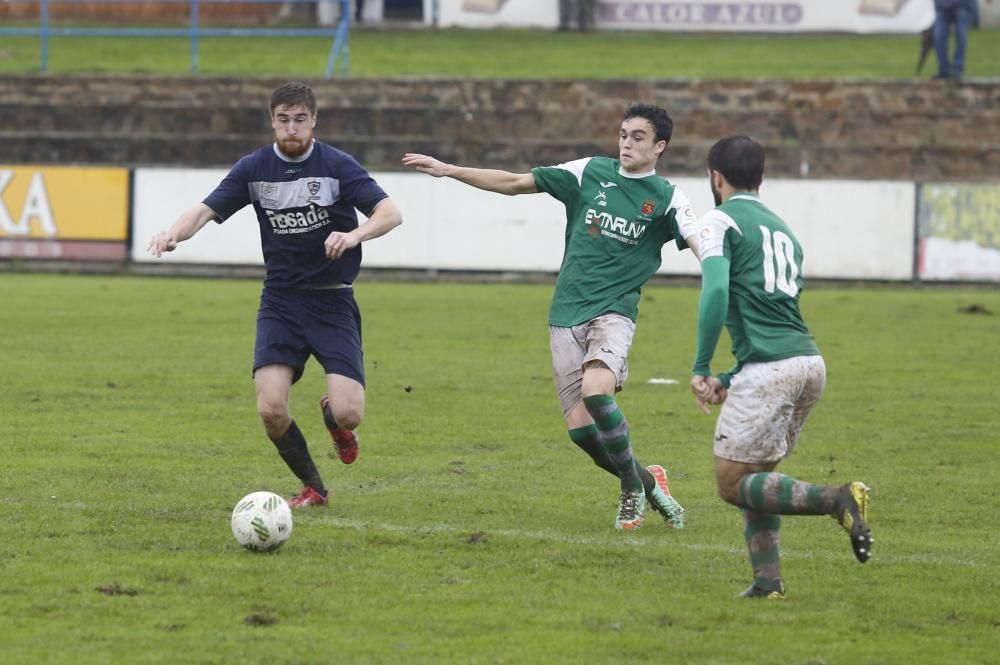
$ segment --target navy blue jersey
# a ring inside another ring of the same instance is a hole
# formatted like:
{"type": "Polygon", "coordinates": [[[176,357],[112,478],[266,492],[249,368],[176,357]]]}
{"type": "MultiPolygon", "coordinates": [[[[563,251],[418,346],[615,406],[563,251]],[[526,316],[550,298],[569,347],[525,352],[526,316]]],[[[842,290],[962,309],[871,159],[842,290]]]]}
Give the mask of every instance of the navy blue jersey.
{"type": "Polygon", "coordinates": [[[324,242],[332,231],[348,232],[358,227],[356,209],[368,216],[387,195],[351,155],[315,140],[309,151],[295,161],[280,155],[275,144],[263,147],[239,160],[220,184],[203,202],[216,214],[216,221],[221,223],[248,204],[253,205],[259,223],[262,249],[266,270],[265,287],[313,289],[352,283],[359,271],[362,255],[361,244],[346,252],[340,259],[332,261],[325,256],[324,242]]]}

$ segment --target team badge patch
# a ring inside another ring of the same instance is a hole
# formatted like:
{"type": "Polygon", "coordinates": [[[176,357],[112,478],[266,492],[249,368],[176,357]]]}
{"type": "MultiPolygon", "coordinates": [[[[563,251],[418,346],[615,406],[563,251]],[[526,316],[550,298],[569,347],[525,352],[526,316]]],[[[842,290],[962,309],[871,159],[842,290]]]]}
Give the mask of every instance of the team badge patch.
{"type": "Polygon", "coordinates": [[[278,205],[277,197],[278,191],[277,187],[272,183],[262,183],[260,191],[260,200],[262,208],[272,209],[276,209],[278,205]]]}
{"type": "Polygon", "coordinates": [[[653,200],[646,200],[643,204],[641,210],[641,214],[648,216],[652,214],[656,207],[656,202],[653,200]]]}

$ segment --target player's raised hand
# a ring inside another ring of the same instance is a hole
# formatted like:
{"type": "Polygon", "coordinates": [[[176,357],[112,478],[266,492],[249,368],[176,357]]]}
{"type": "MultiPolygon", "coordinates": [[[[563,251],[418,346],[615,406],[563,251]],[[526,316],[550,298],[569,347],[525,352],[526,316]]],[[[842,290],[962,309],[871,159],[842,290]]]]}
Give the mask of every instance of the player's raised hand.
{"type": "Polygon", "coordinates": [[[410,166],[421,172],[437,177],[446,176],[449,165],[444,163],[432,157],[426,155],[415,153],[408,153],[403,156],[402,163],[406,166],[410,166]]]}
{"type": "Polygon", "coordinates": [[[325,251],[327,257],[332,260],[338,259],[347,251],[357,246],[359,242],[358,238],[352,234],[335,231],[328,236],[324,243],[325,251]]]}
{"type": "Polygon", "coordinates": [[[169,232],[163,231],[152,237],[146,250],[155,257],[160,258],[164,252],[170,252],[176,249],[178,243],[169,232]]]}

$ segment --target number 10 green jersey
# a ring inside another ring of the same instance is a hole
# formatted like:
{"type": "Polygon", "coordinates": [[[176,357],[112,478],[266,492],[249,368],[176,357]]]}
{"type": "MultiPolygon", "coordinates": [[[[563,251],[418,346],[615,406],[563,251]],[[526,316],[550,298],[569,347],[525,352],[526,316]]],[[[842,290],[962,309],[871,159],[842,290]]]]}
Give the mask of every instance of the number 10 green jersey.
{"type": "Polygon", "coordinates": [[[802,288],[802,248],[790,228],[755,196],[740,192],[703,217],[699,224],[699,243],[704,276],[703,292],[715,287],[728,287],[728,312],[701,312],[699,319],[698,349],[694,374],[707,375],[724,316],[738,364],[730,373],[735,373],[743,363],[773,361],[797,356],[818,355],[819,351],[801,315],[799,301],[802,288]],[[717,257],[723,257],[729,261],[728,274],[719,274],[708,263],[717,257]],[[716,279],[729,284],[713,284],[716,279]]]}

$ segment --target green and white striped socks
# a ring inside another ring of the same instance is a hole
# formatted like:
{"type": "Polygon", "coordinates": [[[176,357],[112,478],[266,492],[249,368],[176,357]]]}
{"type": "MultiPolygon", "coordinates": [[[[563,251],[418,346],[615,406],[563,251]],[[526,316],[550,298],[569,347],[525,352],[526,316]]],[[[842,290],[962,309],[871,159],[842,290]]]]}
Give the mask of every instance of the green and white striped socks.
{"type": "Polygon", "coordinates": [[[606,452],[610,461],[621,481],[621,489],[632,492],[644,491],[643,485],[636,463],[633,458],[627,421],[611,395],[594,395],[583,398],[584,403],[598,430],[598,439],[606,452]]]}
{"type": "Polygon", "coordinates": [[[751,565],[754,572],[754,585],[762,589],[770,591],[778,589],[781,578],[781,573],[779,547],[779,532],[781,524],[781,519],[779,515],[755,512],[747,509],[742,510],[745,526],[744,535],[748,550],[751,565]]]}
{"type": "MultiPolygon", "coordinates": [[[[571,440],[593,460],[594,464],[606,471],[617,478],[619,474],[600,441],[596,425],[592,424],[583,427],[567,430],[571,440]]],[[[636,469],[640,476],[645,493],[649,496],[656,486],[656,480],[652,475],[638,460],[633,457],[636,469]]]]}
{"type": "Polygon", "coordinates": [[[804,482],[783,474],[772,472],[759,472],[744,476],[739,482],[739,494],[741,506],[757,512],[773,514],[830,515],[836,514],[836,505],[840,488],[836,486],[826,486],[804,482]]]}

